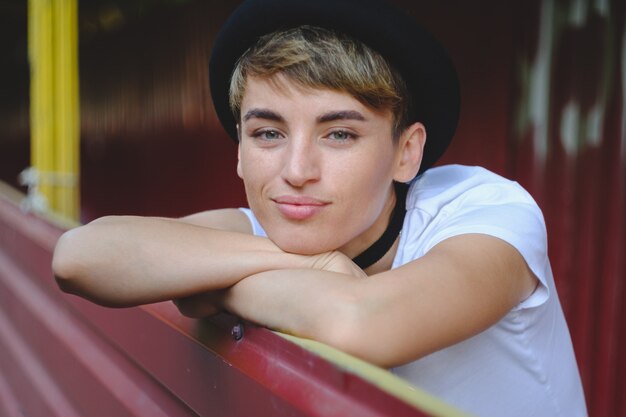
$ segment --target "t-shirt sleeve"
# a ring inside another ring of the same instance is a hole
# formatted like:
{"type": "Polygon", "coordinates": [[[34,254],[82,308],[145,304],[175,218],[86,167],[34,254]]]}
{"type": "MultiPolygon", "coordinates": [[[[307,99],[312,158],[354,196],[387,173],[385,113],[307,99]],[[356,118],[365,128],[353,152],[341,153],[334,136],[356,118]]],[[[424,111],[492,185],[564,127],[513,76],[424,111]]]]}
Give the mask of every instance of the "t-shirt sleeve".
{"type": "Polygon", "coordinates": [[[518,305],[516,309],[530,308],[544,304],[550,294],[548,280],[550,269],[547,253],[547,239],[544,219],[540,209],[524,189],[514,182],[495,184],[485,184],[468,190],[445,207],[439,215],[436,227],[426,245],[427,251],[445,239],[458,235],[472,233],[486,234],[504,240],[515,248],[522,256],[540,283],[531,296],[518,305]]]}

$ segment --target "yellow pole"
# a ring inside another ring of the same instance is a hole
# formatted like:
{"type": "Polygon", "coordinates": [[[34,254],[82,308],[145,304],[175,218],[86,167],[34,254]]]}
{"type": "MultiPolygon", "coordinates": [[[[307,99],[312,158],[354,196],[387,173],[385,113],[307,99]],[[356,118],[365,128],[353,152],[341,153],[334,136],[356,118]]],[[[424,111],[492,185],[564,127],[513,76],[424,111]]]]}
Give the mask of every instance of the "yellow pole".
{"type": "MultiPolygon", "coordinates": [[[[70,219],[79,220],[79,186],[78,182],[79,162],[79,108],[78,71],[77,0],[29,0],[29,57],[31,69],[31,164],[36,173],[35,197],[40,193],[45,199],[49,208],[70,219]]],[[[40,203],[36,208],[42,209],[40,203]]]]}
{"type": "MultiPolygon", "coordinates": [[[[31,165],[39,172],[54,172],[54,141],[53,122],[54,118],[53,95],[53,51],[52,34],[53,30],[52,13],[52,5],[50,0],[29,0],[29,56],[31,71],[31,105],[30,109],[31,141],[31,165]]],[[[52,185],[40,181],[37,189],[46,200],[49,207],[53,207],[55,203],[54,193],[52,185]]]]}
{"type": "Polygon", "coordinates": [[[53,14],[54,28],[54,87],[55,127],[54,131],[55,141],[55,174],[53,178],[55,186],[55,201],[54,208],[63,215],[77,221],[79,217],[79,188],[78,183],[79,161],[79,108],[77,38],[77,0],[54,0],[53,14]]]}

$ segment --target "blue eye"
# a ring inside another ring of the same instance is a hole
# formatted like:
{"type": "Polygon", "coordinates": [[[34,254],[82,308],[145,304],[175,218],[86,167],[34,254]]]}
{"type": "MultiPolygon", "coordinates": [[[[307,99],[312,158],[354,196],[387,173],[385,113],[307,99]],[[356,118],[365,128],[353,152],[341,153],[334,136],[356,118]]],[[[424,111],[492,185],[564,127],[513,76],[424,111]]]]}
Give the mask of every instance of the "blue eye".
{"type": "Polygon", "coordinates": [[[279,132],[275,130],[262,130],[254,133],[252,137],[268,140],[275,140],[280,138],[281,136],[279,132]]]}
{"type": "Polygon", "coordinates": [[[332,132],[327,136],[330,138],[339,141],[344,141],[352,139],[355,139],[356,137],[355,135],[347,131],[343,130],[337,130],[332,132]]]}

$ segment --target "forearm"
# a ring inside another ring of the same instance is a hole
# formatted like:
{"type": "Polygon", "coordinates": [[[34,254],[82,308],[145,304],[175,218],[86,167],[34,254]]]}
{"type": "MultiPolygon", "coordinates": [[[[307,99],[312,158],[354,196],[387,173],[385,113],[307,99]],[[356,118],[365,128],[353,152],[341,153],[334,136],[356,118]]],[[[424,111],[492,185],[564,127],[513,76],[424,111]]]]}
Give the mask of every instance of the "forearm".
{"type": "MultiPolygon", "coordinates": [[[[406,328],[402,320],[387,319],[394,301],[385,295],[379,297],[380,287],[372,282],[375,278],[361,278],[334,272],[314,270],[279,270],[260,273],[244,279],[231,288],[225,291],[221,303],[223,308],[247,320],[281,332],[321,342],[366,361],[384,368],[390,368],[406,362],[399,345],[413,343],[405,348],[422,350],[423,341],[410,341],[411,331],[406,328]]],[[[417,308],[416,314],[423,313],[422,309],[417,308]]]]}
{"type": "Polygon", "coordinates": [[[226,309],[249,320],[271,328],[322,342],[383,367],[392,367],[409,362],[478,334],[497,322],[522,300],[529,296],[537,281],[519,253],[507,243],[487,235],[461,235],[442,242],[421,258],[394,269],[365,278],[346,273],[323,270],[284,270],[263,272],[244,279],[225,292],[223,303],[226,309]]]}
{"type": "Polygon", "coordinates": [[[188,296],[195,293],[229,287],[244,277],[260,272],[273,269],[302,266],[306,257],[284,253],[268,239],[240,233],[217,230],[183,223],[172,219],[121,216],[104,218],[65,233],[58,242],[53,259],[53,268],[59,284],[63,290],[79,295],[101,304],[113,306],[128,306],[188,296]]]}
{"type": "Polygon", "coordinates": [[[359,304],[360,296],[359,289],[364,278],[330,271],[309,269],[283,269],[256,274],[242,280],[224,293],[222,304],[225,309],[248,320],[282,332],[316,340],[346,350],[342,341],[349,330],[355,324],[363,310],[359,304]]]}

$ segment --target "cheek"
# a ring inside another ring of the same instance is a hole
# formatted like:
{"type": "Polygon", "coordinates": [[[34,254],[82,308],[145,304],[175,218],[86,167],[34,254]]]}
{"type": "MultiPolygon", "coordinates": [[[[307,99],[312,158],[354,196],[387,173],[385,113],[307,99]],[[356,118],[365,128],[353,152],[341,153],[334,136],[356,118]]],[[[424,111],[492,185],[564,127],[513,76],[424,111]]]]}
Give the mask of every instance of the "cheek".
{"type": "Polygon", "coordinates": [[[244,182],[246,186],[254,184],[258,182],[260,178],[267,170],[266,162],[255,153],[240,147],[240,151],[238,155],[237,172],[239,176],[244,182]]]}
{"type": "Polygon", "coordinates": [[[358,159],[350,164],[346,163],[342,165],[342,176],[350,185],[346,188],[355,190],[349,194],[357,194],[363,199],[370,199],[380,192],[386,190],[393,178],[393,162],[391,156],[383,153],[378,157],[368,155],[358,159]]]}
{"type": "Polygon", "coordinates": [[[273,166],[267,158],[260,157],[254,154],[253,155],[242,153],[238,163],[237,170],[238,174],[243,181],[247,199],[251,208],[258,208],[258,204],[262,199],[263,192],[275,176],[273,166]]]}
{"type": "Polygon", "coordinates": [[[260,176],[263,174],[263,169],[259,167],[258,169],[250,169],[244,168],[243,164],[240,164],[241,168],[237,170],[239,174],[240,172],[240,177],[243,181],[248,201],[253,200],[259,197],[260,192],[260,188],[262,187],[263,180],[260,176]]]}
{"type": "Polygon", "coordinates": [[[353,219],[359,222],[370,222],[379,215],[388,197],[388,193],[393,180],[391,166],[392,165],[380,159],[368,161],[351,167],[344,166],[346,169],[338,176],[341,188],[338,192],[341,196],[347,211],[350,212],[353,219]]]}

